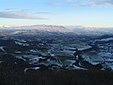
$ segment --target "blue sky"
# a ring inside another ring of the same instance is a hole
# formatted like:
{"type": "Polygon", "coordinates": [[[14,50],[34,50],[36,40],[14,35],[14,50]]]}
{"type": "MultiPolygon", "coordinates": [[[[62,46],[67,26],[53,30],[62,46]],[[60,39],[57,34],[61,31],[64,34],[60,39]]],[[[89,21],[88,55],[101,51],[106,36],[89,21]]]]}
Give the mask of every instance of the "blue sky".
{"type": "Polygon", "coordinates": [[[38,24],[55,25],[81,25],[85,26],[102,27],[113,27],[113,0],[0,0],[0,25],[34,25],[38,24]]]}

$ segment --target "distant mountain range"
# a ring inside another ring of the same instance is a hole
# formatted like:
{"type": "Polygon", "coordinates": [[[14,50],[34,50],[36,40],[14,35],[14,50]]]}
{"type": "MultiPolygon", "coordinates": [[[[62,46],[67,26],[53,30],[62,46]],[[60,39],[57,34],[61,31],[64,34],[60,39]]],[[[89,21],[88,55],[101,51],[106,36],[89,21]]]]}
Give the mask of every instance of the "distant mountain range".
{"type": "Polygon", "coordinates": [[[27,30],[36,30],[40,31],[53,32],[64,32],[62,33],[66,32],[70,32],[78,34],[84,33],[85,34],[95,34],[93,35],[98,34],[99,35],[104,33],[105,34],[112,34],[113,32],[113,28],[106,28],[102,27],[104,28],[90,27],[76,26],[64,26],[50,25],[33,25],[29,26],[14,26],[16,27],[12,26],[0,26],[0,29],[16,29],[20,30],[18,29],[27,30]]]}

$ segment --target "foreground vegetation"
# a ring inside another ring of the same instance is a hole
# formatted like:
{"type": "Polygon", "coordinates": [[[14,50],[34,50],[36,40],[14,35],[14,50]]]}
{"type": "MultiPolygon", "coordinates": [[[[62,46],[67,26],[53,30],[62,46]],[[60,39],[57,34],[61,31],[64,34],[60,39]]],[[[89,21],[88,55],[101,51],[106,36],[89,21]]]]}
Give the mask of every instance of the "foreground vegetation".
{"type": "Polygon", "coordinates": [[[68,71],[51,71],[47,70],[43,71],[33,72],[24,73],[20,71],[2,71],[2,70],[1,68],[0,75],[0,85],[112,85],[113,83],[113,72],[102,71],[94,70],[90,70],[86,71],[84,70],[68,71]]]}

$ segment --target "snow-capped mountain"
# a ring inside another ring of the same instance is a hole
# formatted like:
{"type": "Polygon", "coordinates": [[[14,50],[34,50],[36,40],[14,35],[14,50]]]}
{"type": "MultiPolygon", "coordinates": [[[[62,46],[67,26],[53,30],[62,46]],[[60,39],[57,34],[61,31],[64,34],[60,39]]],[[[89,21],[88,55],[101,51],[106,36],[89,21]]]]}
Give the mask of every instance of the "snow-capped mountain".
{"type": "Polygon", "coordinates": [[[111,28],[101,28],[91,27],[77,26],[64,26],[50,25],[32,25],[30,26],[15,26],[11,27],[13,26],[4,27],[0,27],[1,30],[0,31],[5,30],[3,29],[8,29],[9,30],[10,29],[15,30],[14,33],[14,34],[23,33],[29,32],[29,33],[33,32],[34,34],[36,31],[47,32],[57,32],[66,33],[70,33],[68,32],[74,33],[78,35],[82,35],[80,34],[85,35],[99,35],[108,34],[112,34],[113,33],[113,29],[111,28]]]}
{"type": "Polygon", "coordinates": [[[1,29],[8,29],[21,30],[37,30],[41,31],[54,32],[67,32],[71,31],[67,28],[63,26],[49,25],[32,25],[30,26],[23,26],[9,27],[1,27],[1,29]]]}
{"type": "Polygon", "coordinates": [[[71,29],[72,32],[82,34],[82,33],[85,34],[90,34],[97,35],[108,34],[112,34],[113,32],[113,28],[109,27],[108,28],[106,27],[107,28],[103,27],[91,27],[77,26],[68,26],[65,28],[71,29]]]}

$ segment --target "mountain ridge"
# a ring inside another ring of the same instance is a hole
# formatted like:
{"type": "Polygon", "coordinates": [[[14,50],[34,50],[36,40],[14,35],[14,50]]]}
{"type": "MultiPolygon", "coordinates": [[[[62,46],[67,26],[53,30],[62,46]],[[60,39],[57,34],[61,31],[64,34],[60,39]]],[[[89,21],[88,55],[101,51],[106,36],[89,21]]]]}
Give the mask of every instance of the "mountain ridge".
{"type": "Polygon", "coordinates": [[[104,34],[102,33],[106,34],[110,34],[108,33],[112,34],[113,32],[113,28],[112,27],[106,28],[105,27],[101,28],[95,27],[91,27],[77,26],[67,26],[53,25],[29,25],[27,26],[9,26],[5,27],[4,25],[4,27],[0,27],[0,29],[8,29],[23,30],[36,30],[50,32],[61,32],[65,33],[66,32],[70,32],[79,34],[83,33],[88,34],[102,34],[100,33],[104,34]]]}

